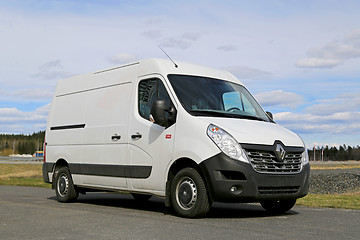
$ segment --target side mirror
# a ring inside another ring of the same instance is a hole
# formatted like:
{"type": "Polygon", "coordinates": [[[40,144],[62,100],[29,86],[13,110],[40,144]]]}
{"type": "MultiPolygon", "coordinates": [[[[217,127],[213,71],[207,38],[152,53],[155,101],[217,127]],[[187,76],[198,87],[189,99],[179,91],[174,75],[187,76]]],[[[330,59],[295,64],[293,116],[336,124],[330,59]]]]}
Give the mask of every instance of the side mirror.
{"type": "Polygon", "coordinates": [[[266,111],[267,115],[271,118],[272,121],[273,119],[273,114],[272,113],[267,111],[267,113],[266,111]]]}
{"type": "Polygon", "coordinates": [[[169,126],[175,123],[176,122],[176,118],[177,112],[176,110],[172,105],[167,112],[169,113],[168,122],[169,122],[169,126]]]}
{"type": "Polygon", "coordinates": [[[166,104],[165,100],[158,99],[153,102],[150,112],[156,124],[166,127],[166,128],[169,127],[176,122],[176,117],[177,113],[176,109],[172,106],[168,107],[166,104]]]}
{"type": "Polygon", "coordinates": [[[165,104],[165,100],[157,99],[156,101],[155,99],[152,105],[151,110],[150,112],[154,119],[156,123],[163,126],[165,122],[165,111],[166,107],[165,104]]]}

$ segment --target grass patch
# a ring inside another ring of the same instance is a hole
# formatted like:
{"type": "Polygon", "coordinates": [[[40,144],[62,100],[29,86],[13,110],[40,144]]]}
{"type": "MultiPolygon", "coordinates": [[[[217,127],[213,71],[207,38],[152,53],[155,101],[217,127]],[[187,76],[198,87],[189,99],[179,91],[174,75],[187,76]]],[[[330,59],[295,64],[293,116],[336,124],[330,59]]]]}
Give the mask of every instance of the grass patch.
{"type": "Polygon", "coordinates": [[[37,187],[43,187],[50,188],[52,184],[44,183],[42,176],[42,164],[0,164],[0,185],[26,186],[37,187]]]}
{"type": "Polygon", "coordinates": [[[347,162],[312,162],[311,161],[310,166],[312,170],[321,169],[347,169],[360,168],[360,161],[349,161],[347,162]]]}
{"type": "Polygon", "coordinates": [[[4,179],[0,179],[0,185],[8,185],[19,186],[23,186],[38,187],[51,188],[51,184],[45,183],[42,178],[43,177],[22,178],[18,177],[20,178],[11,177],[11,178],[4,179]]]}
{"type": "Polygon", "coordinates": [[[309,194],[305,197],[297,200],[297,205],[311,207],[324,207],[335,208],[352,209],[356,209],[360,210],[360,192],[353,192],[355,193],[343,194],[309,194]]]}

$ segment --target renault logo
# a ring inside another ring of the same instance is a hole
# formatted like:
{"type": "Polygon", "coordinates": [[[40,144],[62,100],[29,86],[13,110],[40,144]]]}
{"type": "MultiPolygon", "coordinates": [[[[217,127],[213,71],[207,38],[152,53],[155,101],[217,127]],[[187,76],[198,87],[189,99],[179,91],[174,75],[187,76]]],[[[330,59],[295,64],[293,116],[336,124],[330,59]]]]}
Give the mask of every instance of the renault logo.
{"type": "Polygon", "coordinates": [[[281,144],[277,144],[276,149],[276,156],[279,161],[284,161],[286,154],[286,152],[281,144]]]}

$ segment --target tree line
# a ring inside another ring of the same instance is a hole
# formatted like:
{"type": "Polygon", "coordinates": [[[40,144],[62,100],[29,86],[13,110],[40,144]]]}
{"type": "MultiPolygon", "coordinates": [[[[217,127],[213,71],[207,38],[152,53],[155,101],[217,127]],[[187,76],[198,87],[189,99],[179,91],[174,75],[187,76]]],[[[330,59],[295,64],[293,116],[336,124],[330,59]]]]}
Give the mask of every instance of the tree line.
{"type": "Polygon", "coordinates": [[[330,147],[326,145],[325,147],[319,147],[309,150],[308,151],[310,161],[321,161],[321,160],[326,161],[339,161],[356,160],[360,160],[360,146],[358,145],[355,147],[347,146],[345,145],[337,147],[330,147]]]}
{"type": "Polygon", "coordinates": [[[43,149],[44,139],[45,135],[45,131],[39,131],[41,132],[34,133],[30,135],[18,134],[0,134],[0,156],[8,156],[12,154],[33,154],[37,151],[42,151],[43,149]]]}

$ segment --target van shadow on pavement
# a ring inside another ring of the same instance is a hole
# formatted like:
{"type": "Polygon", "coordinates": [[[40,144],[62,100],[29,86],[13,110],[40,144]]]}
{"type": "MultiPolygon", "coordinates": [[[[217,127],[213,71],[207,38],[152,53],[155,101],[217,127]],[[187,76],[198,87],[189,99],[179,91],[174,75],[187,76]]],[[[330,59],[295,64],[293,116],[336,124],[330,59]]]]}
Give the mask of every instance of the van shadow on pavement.
{"type": "MultiPolygon", "coordinates": [[[[139,201],[134,199],[130,194],[112,193],[88,193],[85,195],[80,195],[76,202],[76,203],[80,203],[107,207],[122,208],[138,210],[149,212],[163,213],[165,215],[171,215],[176,216],[175,211],[170,207],[165,207],[164,200],[160,198],[152,196],[149,201],[139,201]]],[[[212,207],[206,218],[259,218],[279,216],[290,216],[299,214],[297,211],[291,210],[284,214],[278,215],[271,214],[267,212],[258,204],[234,203],[213,203],[212,207]]],[[[48,198],[56,201],[56,196],[48,198]]]]}

